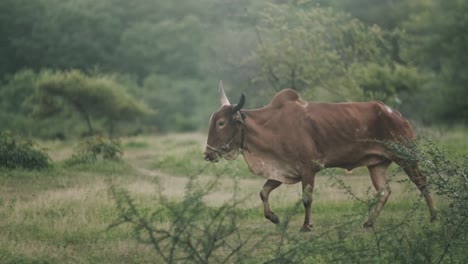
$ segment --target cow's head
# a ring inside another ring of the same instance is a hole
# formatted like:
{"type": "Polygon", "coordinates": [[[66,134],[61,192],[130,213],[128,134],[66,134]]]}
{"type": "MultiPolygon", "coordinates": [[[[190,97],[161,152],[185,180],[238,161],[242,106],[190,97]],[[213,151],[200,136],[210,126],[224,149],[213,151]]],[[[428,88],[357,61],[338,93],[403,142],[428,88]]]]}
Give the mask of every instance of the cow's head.
{"type": "Polygon", "coordinates": [[[245,95],[242,93],[239,103],[236,105],[231,105],[224,91],[222,83],[220,80],[219,89],[221,107],[211,116],[206,149],[204,154],[204,158],[206,161],[217,162],[222,157],[229,159],[235,159],[238,155],[243,146],[243,130],[244,122],[242,114],[240,111],[245,102],[245,95]]]}

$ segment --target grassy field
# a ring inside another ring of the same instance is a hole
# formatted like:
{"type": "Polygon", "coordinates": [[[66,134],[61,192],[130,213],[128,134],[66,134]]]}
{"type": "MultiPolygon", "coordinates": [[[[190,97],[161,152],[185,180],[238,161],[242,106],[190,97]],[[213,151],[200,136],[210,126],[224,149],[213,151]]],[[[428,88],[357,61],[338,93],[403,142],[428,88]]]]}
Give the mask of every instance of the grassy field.
{"type": "MultiPolygon", "coordinates": [[[[190,221],[204,226],[209,219],[219,215],[220,208],[238,200],[233,209],[236,213],[235,224],[235,238],[229,237],[209,259],[213,264],[231,253],[226,244],[247,241],[240,250],[234,252],[242,257],[230,258],[227,262],[260,263],[274,260],[281,264],[286,260],[307,263],[326,263],[333,249],[345,248],[351,251],[348,263],[359,263],[359,256],[365,257],[366,251],[358,252],[359,246],[374,245],[369,251],[378,251],[379,257],[376,262],[391,263],[392,255],[381,253],[379,243],[391,239],[388,226],[403,226],[398,231],[410,235],[422,232],[433,232],[444,228],[440,223],[429,224],[427,210],[414,186],[406,180],[406,176],[396,172],[390,176],[392,193],[375,230],[363,230],[360,225],[365,221],[369,207],[365,202],[371,200],[374,193],[366,170],[358,169],[349,174],[341,170],[326,171],[317,177],[313,205],[314,232],[303,234],[297,233],[303,220],[300,185],[283,185],[271,194],[270,205],[283,221],[279,228],[263,218],[263,209],[258,193],[265,180],[251,174],[241,158],[232,162],[222,161],[216,165],[204,162],[202,156],[205,136],[201,134],[179,134],[162,136],[144,136],[121,139],[124,151],[123,162],[101,161],[91,164],[67,166],[65,161],[71,157],[75,143],[54,141],[39,142],[45,148],[56,165],[43,171],[12,170],[0,169],[0,263],[160,263],[164,261],[153,244],[138,236],[143,223],[157,224],[158,228],[169,229],[175,226],[174,217],[182,219],[189,217],[184,225],[193,228],[193,239],[204,239],[200,228],[191,226],[190,221]],[[175,214],[178,208],[188,208],[186,213],[175,214]],[[134,205],[140,218],[127,206],[134,205]],[[205,187],[212,184],[213,188],[203,194],[205,187]],[[353,196],[348,192],[346,188],[352,190],[353,196]],[[190,212],[192,204],[196,210],[190,212]]],[[[467,153],[467,133],[458,130],[449,135],[438,134],[436,139],[452,151],[467,153]]],[[[410,262],[424,262],[426,250],[444,250],[436,246],[405,257],[410,262]]],[[[421,246],[414,246],[409,237],[407,249],[422,248],[431,241],[419,241],[421,246]]],[[[438,206],[444,208],[446,204],[443,196],[435,196],[438,206]]],[[[402,236],[395,234],[395,244],[402,236]]],[[[181,260],[173,263],[185,263],[181,260]]]]}

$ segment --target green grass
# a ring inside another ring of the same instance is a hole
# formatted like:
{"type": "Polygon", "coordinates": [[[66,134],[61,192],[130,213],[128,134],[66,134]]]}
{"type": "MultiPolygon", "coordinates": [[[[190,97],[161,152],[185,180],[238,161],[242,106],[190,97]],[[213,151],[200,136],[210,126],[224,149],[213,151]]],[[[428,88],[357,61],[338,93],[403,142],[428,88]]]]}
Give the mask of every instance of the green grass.
{"type": "Polygon", "coordinates": [[[125,143],[124,148],[130,149],[131,148],[139,149],[142,148],[148,148],[150,146],[147,142],[141,141],[129,141],[125,143]]]}
{"type": "Polygon", "coordinates": [[[179,176],[187,176],[199,174],[202,170],[204,174],[213,175],[221,175],[231,177],[240,175],[245,177],[251,175],[249,170],[242,157],[240,157],[234,161],[230,161],[222,160],[216,164],[206,162],[201,154],[202,152],[199,146],[194,147],[189,147],[183,152],[173,153],[169,152],[162,155],[158,155],[155,160],[151,165],[152,169],[164,171],[164,172],[179,176]]]}
{"type": "Polygon", "coordinates": [[[419,129],[419,135],[427,138],[435,142],[439,145],[445,150],[449,153],[468,154],[468,128],[464,126],[460,126],[446,127],[443,126],[439,127],[435,127],[419,129]]]}
{"type": "MultiPolygon", "coordinates": [[[[54,166],[44,170],[0,169],[0,263],[153,263],[162,261],[151,245],[138,242],[135,238],[135,225],[128,223],[108,228],[118,220],[122,212],[116,205],[116,200],[110,193],[111,188],[121,188],[128,193],[142,217],[161,229],[170,227],[175,215],[171,208],[179,210],[190,191],[186,186],[190,181],[188,176],[198,174],[192,184],[201,190],[211,182],[216,182],[213,188],[198,201],[204,204],[193,212],[198,217],[188,218],[196,226],[210,220],[223,204],[232,202],[235,194],[238,199],[244,199],[235,209],[240,238],[253,237],[245,246],[244,263],[261,263],[271,260],[276,256],[289,256],[297,263],[326,263],[347,253],[350,260],[340,262],[357,263],[363,260],[379,263],[393,263],[398,260],[409,263],[421,263],[428,257],[443,253],[442,243],[454,232],[448,226],[449,217],[443,218],[441,223],[429,224],[426,207],[412,184],[401,180],[407,179],[404,175],[397,174],[391,184],[393,192],[380,217],[375,230],[363,230],[360,225],[366,220],[368,208],[365,204],[352,200],[336,181],[325,173],[316,179],[313,209],[313,232],[306,234],[297,233],[303,221],[303,209],[300,199],[300,185],[282,186],[271,194],[270,205],[282,221],[280,226],[275,226],[263,217],[263,209],[258,193],[265,180],[257,176],[252,176],[241,156],[235,161],[222,161],[215,164],[207,163],[202,158],[205,135],[193,134],[122,139],[125,154],[122,162],[108,161],[68,166],[64,162],[72,152],[73,143],[40,142],[53,154],[54,166]],[[371,259],[367,254],[379,252],[375,242],[381,240],[380,259],[371,259]],[[395,232],[388,230],[401,224],[395,232]],[[249,252],[249,247],[256,247],[249,252]]],[[[368,200],[373,193],[370,180],[365,170],[355,170],[350,176],[337,169],[336,173],[363,200],[368,200]]],[[[466,129],[443,134],[437,140],[456,149],[465,144],[466,129]]],[[[466,259],[460,245],[454,245],[450,249],[459,263],[466,259]]],[[[436,196],[438,208],[445,212],[450,209],[442,196],[436,196]]],[[[229,252],[223,249],[214,255],[224,256],[229,252]]]]}
{"type": "Polygon", "coordinates": [[[150,261],[152,255],[148,252],[144,258],[133,258],[140,253],[139,246],[135,243],[130,229],[122,227],[108,231],[108,227],[117,216],[114,201],[107,195],[110,184],[125,184],[140,176],[127,165],[109,162],[103,162],[98,164],[83,165],[71,168],[58,166],[49,170],[39,172],[19,170],[3,171],[0,178],[2,202],[0,206],[0,249],[0,262],[5,263],[103,263],[141,263],[137,260],[150,261]]]}

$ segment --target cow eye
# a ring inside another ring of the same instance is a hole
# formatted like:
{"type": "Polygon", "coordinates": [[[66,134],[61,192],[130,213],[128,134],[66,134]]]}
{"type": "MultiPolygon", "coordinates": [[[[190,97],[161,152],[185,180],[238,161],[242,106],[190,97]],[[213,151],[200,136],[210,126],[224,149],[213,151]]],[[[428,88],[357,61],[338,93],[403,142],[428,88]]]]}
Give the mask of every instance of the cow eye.
{"type": "Polygon", "coordinates": [[[217,125],[221,127],[225,125],[225,122],[223,121],[219,121],[218,123],[219,124],[217,125]]]}

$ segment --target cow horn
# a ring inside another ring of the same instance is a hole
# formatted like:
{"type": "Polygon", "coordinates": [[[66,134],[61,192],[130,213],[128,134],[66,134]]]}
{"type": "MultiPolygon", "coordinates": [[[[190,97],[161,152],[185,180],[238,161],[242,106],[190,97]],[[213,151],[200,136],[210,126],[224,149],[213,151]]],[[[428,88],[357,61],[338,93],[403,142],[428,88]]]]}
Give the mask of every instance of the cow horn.
{"type": "Polygon", "coordinates": [[[243,105],[244,107],[245,101],[245,94],[243,93],[242,92],[241,97],[238,104],[233,108],[233,112],[235,113],[241,109],[242,109],[243,105]]]}
{"type": "Polygon", "coordinates": [[[228,105],[230,105],[230,103],[224,91],[222,80],[220,80],[219,85],[220,100],[221,106],[228,105]]]}

